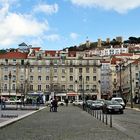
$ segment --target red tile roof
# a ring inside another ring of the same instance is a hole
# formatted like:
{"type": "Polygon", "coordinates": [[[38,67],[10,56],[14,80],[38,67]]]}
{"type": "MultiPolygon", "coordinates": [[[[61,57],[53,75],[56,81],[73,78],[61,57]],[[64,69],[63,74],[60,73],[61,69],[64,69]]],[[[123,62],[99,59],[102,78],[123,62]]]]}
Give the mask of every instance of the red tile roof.
{"type": "Polygon", "coordinates": [[[33,50],[38,51],[40,50],[40,47],[32,47],[33,50]]]}
{"type": "Polygon", "coordinates": [[[0,54],[0,59],[26,59],[28,54],[27,53],[15,52],[8,52],[4,54],[0,54]]]}
{"type": "Polygon", "coordinates": [[[57,52],[58,52],[58,57],[60,52],[60,51],[48,50],[46,52],[45,50],[45,55],[49,55],[48,54],[53,57],[54,57],[57,52]]]}

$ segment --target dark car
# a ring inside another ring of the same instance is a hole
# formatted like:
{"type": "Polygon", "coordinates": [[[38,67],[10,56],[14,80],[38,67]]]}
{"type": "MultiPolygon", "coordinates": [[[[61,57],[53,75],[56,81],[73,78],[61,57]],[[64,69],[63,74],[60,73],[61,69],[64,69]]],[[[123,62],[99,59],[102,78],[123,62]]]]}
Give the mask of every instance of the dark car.
{"type": "Polygon", "coordinates": [[[90,108],[90,109],[95,110],[102,109],[103,104],[104,103],[98,100],[96,100],[92,102],[90,108]]]}
{"type": "Polygon", "coordinates": [[[102,110],[103,113],[118,113],[123,114],[123,109],[122,105],[121,105],[116,101],[114,101],[106,100],[103,105],[102,110]]]}

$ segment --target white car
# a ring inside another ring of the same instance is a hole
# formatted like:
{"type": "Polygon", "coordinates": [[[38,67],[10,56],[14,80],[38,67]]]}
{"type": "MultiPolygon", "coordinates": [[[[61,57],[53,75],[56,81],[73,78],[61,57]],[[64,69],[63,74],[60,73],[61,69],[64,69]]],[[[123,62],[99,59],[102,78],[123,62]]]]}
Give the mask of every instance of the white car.
{"type": "Polygon", "coordinates": [[[63,106],[67,104],[63,101],[58,101],[58,106],[63,106]]]}
{"type": "Polygon", "coordinates": [[[75,100],[73,103],[74,107],[76,105],[83,105],[83,101],[81,100],[75,100]]]}
{"type": "Polygon", "coordinates": [[[112,101],[116,101],[120,103],[119,104],[123,106],[123,109],[125,109],[125,105],[124,100],[120,97],[114,97],[110,100],[112,101]]]}

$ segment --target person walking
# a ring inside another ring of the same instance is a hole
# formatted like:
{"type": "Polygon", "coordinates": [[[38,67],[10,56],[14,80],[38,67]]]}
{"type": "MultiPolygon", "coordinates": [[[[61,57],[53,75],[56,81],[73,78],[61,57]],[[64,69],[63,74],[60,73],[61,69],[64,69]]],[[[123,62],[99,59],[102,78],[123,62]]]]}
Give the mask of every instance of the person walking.
{"type": "Polygon", "coordinates": [[[53,105],[53,112],[57,112],[58,103],[57,102],[57,98],[55,96],[54,99],[52,103],[53,105]]]}
{"type": "Polygon", "coordinates": [[[68,106],[68,98],[65,99],[66,106],[68,106]]]}
{"type": "Polygon", "coordinates": [[[53,112],[53,98],[51,98],[50,101],[50,112],[53,112]]]}

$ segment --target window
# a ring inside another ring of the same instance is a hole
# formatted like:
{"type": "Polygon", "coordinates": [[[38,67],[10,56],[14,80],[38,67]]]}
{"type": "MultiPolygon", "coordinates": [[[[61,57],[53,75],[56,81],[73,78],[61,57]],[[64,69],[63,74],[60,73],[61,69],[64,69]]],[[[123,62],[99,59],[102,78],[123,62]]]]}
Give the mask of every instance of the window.
{"type": "Polygon", "coordinates": [[[16,81],[16,77],[17,76],[13,75],[13,80],[16,81]]]}
{"type": "Polygon", "coordinates": [[[20,67],[20,71],[23,72],[24,72],[24,68],[22,67],[20,67]]]}
{"type": "Polygon", "coordinates": [[[96,90],[96,85],[93,85],[93,90],[96,90]]]}
{"type": "Polygon", "coordinates": [[[63,91],[65,90],[65,85],[63,85],[61,86],[63,91]]]}
{"type": "Polygon", "coordinates": [[[22,83],[20,86],[21,91],[22,90],[23,92],[24,87],[22,83]]]}
{"type": "Polygon", "coordinates": [[[46,76],[46,80],[49,80],[49,76],[46,76]]]}
{"type": "Polygon", "coordinates": [[[62,72],[63,73],[65,73],[65,69],[63,67],[62,72]]]}
{"type": "Polygon", "coordinates": [[[41,91],[41,85],[38,85],[38,91],[41,91]]]}
{"type": "Polygon", "coordinates": [[[50,72],[50,71],[49,67],[46,67],[46,72],[50,72]]]}
{"type": "Polygon", "coordinates": [[[8,67],[4,67],[4,71],[8,71],[8,67]]]}
{"type": "Polygon", "coordinates": [[[41,76],[38,76],[38,80],[41,81],[41,76]]]}
{"type": "Polygon", "coordinates": [[[32,67],[30,67],[30,72],[33,72],[34,68],[32,67]]]}
{"type": "Polygon", "coordinates": [[[30,85],[30,90],[33,91],[33,85],[30,85]]]}
{"type": "Polygon", "coordinates": [[[86,73],[89,73],[89,67],[86,67],[86,73]]]}
{"type": "Polygon", "coordinates": [[[136,87],[139,87],[139,82],[136,82],[136,87]]]}
{"type": "Polygon", "coordinates": [[[4,75],[4,80],[8,80],[8,76],[6,75],[4,75]]]}
{"type": "Polygon", "coordinates": [[[56,85],[54,85],[54,90],[57,91],[58,90],[58,86],[56,85]]]}
{"type": "Polygon", "coordinates": [[[89,81],[89,76],[86,76],[86,81],[89,81]]]}
{"type": "Polygon", "coordinates": [[[38,72],[41,72],[42,68],[43,67],[38,67],[38,72]]]}
{"type": "Polygon", "coordinates": [[[54,73],[57,73],[57,68],[54,68],[54,73]]]}
{"type": "Polygon", "coordinates": [[[46,85],[46,90],[49,90],[49,85],[46,85]]]}
{"type": "Polygon", "coordinates": [[[139,76],[137,72],[135,75],[136,79],[139,79],[139,76]]]}
{"type": "Polygon", "coordinates": [[[96,73],[96,67],[93,67],[93,73],[96,73]]]}
{"type": "Polygon", "coordinates": [[[73,81],[73,76],[70,76],[70,81],[73,81]]]}
{"type": "Polygon", "coordinates": [[[96,76],[93,76],[93,81],[96,81],[96,76]]]}
{"type": "Polygon", "coordinates": [[[79,76],[79,81],[82,81],[82,76],[79,76]]]}
{"type": "Polygon", "coordinates": [[[70,73],[73,73],[73,68],[70,68],[70,73]]]}
{"type": "Polygon", "coordinates": [[[16,67],[14,65],[13,70],[13,72],[16,73],[16,67]]]}
{"type": "Polygon", "coordinates": [[[62,76],[62,81],[65,81],[65,76],[62,76]]]}
{"type": "Polygon", "coordinates": [[[82,68],[79,68],[79,73],[82,73],[82,68]]]}
{"type": "Polygon", "coordinates": [[[86,85],[86,90],[89,90],[89,85],[86,85]]]}
{"type": "Polygon", "coordinates": [[[12,90],[13,90],[17,89],[14,87],[16,87],[14,83],[12,86],[12,90]]]}
{"type": "Polygon", "coordinates": [[[82,85],[79,85],[79,90],[82,90],[82,85]]]}
{"type": "Polygon", "coordinates": [[[54,76],[53,80],[54,78],[54,81],[57,81],[57,76],[54,76]]]}
{"type": "Polygon", "coordinates": [[[5,59],[6,65],[8,63],[8,59],[5,59]]]}
{"type": "Polygon", "coordinates": [[[7,91],[7,84],[4,84],[4,91],[7,91]]]}
{"type": "Polygon", "coordinates": [[[21,65],[24,65],[24,60],[21,60],[21,65]]]}
{"type": "Polygon", "coordinates": [[[73,85],[70,85],[69,88],[71,90],[73,90],[73,85]]]}
{"type": "Polygon", "coordinates": [[[16,64],[16,59],[13,59],[13,64],[16,64]]]}
{"type": "Polygon", "coordinates": [[[56,64],[57,66],[57,60],[56,59],[53,61],[55,66],[56,64]]]}
{"type": "Polygon", "coordinates": [[[63,58],[62,60],[62,64],[64,65],[65,64],[65,60],[63,58]]]}
{"type": "Polygon", "coordinates": [[[24,76],[22,74],[20,77],[20,80],[24,80],[24,76]]]}
{"type": "Polygon", "coordinates": [[[33,81],[33,76],[30,76],[30,81],[33,81]]]}

